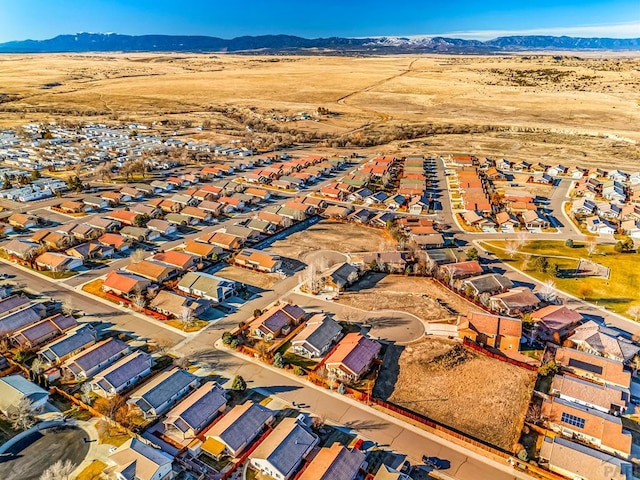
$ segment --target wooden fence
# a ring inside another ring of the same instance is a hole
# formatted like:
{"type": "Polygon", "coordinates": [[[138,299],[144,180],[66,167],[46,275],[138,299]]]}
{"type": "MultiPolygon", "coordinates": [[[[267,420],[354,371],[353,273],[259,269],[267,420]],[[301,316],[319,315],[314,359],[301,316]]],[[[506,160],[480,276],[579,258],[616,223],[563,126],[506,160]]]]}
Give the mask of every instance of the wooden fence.
{"type": "Polygon", "coordinates": [[[485,355],[498,360],[532,371],[537,373],[538,368],[532,365],[512,359],[506,356],[495,353],[481,346],[467,338],[464,338],[463,343],[464,346],[479,352],[485,355]]]}
{"type": "MultiPolygon", "coordinates": [[[[117,295],[111,292],[106,291],[102,293],[108,298],[119,303],[124,304],[131,307],[134,303],[130,300],[123,297],[117,295]]],[[[143,313],[154,317],[160,320],[165,321],[169,320],[169,316],[144,307],[139,310],[143,313]]]]}
{"type": "Polygon", "coordinates": [[[269,436],[273,429],[268,425],[265,430],[258,440],[253,443],[250,448],[243,453],[237,462],[226,472],[222,475],[221,480],[226,480],[232,475],[235,470],[242,465],[262,442],[269,436]]]}
{"type": "Polygon", "coordinates": [[[473,304],[482,310],[492,314],[496,313],[481,303],[469,297],[458,291],[453,288],[448,284],[435,277],[432,277],[433,281],[437,283],[450,291],[450,292],[464,300],[473,304]]]}
{"type": "Polygon", "coordinates": [[[159,446],[151,442],[112,419],[104,415],[89,405],[69,394],[63,390],[53,385],[49,390],[50,394],[57,394],[63,397],[72,403],[89,412],[93,416],[101,419],[108,423],[116,426],[119,430],[136,439],[146,444],[148,444],[156,448],[160,448],[159,446]]]}

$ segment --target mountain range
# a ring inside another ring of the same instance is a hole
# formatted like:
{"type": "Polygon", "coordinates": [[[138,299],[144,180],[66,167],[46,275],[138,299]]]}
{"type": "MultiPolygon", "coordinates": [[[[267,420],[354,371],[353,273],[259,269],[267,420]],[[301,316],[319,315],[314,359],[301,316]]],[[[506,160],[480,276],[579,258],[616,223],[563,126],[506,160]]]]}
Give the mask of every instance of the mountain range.
{"type": "Polygon", "coordinates": [[[354,52],[378,54],[385,53],[421,52],[428,53],[492,53],[537,50],[599,50],[640,51],[640,39],[586,38],[559,36],[507,36],[485,41],[440,37],[390,37],[352,38],[334,37],[310,39],[288,35],[245,36],[229,39],[207,36],[145,35],[136,36],[115,34],[80,33],[69,35],[60,35],[50,39],[13,41],[0,44],[0,53],[51,53],[74,52],[260,52],[269,53],[288,52],[293,53],[354,52]]]}

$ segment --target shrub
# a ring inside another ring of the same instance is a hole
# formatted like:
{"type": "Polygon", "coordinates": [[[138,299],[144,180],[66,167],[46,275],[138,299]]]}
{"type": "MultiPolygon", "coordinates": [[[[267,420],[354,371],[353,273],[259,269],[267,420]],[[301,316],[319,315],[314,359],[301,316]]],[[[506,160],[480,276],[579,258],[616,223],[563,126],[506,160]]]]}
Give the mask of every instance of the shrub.
{"type": "Polygon", "coordinates": [[[550,361],[544,364],[539,367],[538,371],[541,376],[548,376],[557,373],[559,370],[559,366],[552,360],[550,360],[550,361]]]}
{"type": "Polygon", "coordinates": [[[300,366],[295,366],[293,370],[293,373],[296,375],[301,376],[305,375],[305,370],[300,366]]]}
{"type": "Polygon", "coordinates": [[[281,353],[277,352],[274,357],[274,360],[273,365],[278,368],[284,368],[285,366],[285,361],[281,353]]]}
{"type": "Polygon", "coordinates": [[[21,349],[17,351],[14,357],[14,360],[19,363],[22,363],[27,357],[27,352],[21,349]]]}
{"type": "Polygon", "coordinates": [[[231,386],[231,390],[237,392],[243,392],[246,390],[247,386],[246,382],[243,378],[242,376],[236,375],[233,381],[231,386]]]}
{"type": "Polygon", "coordinates": [[[478,250],[474,247],[472,247],[466,251],[466,259],[471,261],[472,260],[478,260],[479,258],[478,250]]]}
{"type": "Polygon", "coordinates": [[[230,345],[234,339],[233,335],[229,331],[225,331],[222,336],[222,340],[223,344],[228,345],[230,345]]]}
{"type": "Polygon", "coordinates": [[[547,258],[543,256],[539,256],[534,258],[533,263],[534,268],[538,271],[543,273],[547,271],[549,267],[549,262],[547,258]]]}
{"type": "Polygon", "coordinates": [[[574,241],[571,239],[567,239],[565,242],[565,246],[569,248],[574,248],[574,241]]]}

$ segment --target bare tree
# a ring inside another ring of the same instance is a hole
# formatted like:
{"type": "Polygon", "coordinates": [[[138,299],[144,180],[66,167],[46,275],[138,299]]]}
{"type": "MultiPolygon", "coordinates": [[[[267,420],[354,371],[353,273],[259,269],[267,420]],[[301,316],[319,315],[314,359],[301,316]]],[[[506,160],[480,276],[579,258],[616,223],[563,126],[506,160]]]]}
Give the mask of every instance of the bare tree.
{"type": "Polygon", "coordinates": [[[588,256],[589,257],[593,256],[597,251],[597,241],[595,237],[588,237],[585,246],[588,256]]]}
{"type": "Polygon", "coordinates": [[[160,339],[157,343],[155,347],[155,352],[162,356],[166,355],[170,349],[172,345],[169,341],[165,339],[160,339]]]}
{"type": "Polygon", "coordinates": [[[40,358],[36,357],[32,362],[30,367],[30,371],[31,371],[34,378],[35,378],[43,372],[44,368],[43,362],[40,358]]]}
{"type": "Polygon", "coordinates": [[[178,318],[182,325],[185,332],[189,327],[193,325],[194,321],[193,311],[187,307],[183,307],[180,312],[178,318]]]}
{"type": "Polygon", "coordinates": [[[9,350],[10,346],[10,342],[8,338],[5,336],[0,339],[0,351],[1,353],[5,353],[9,350]]]}
{"type": "Polygon", "coordinates": [[[68,459],[64,461],[60,460],[57,461],[45,470],[40,477],[40,480],[71,480],[71,475],[77,466],[68,459]]]}
{"type": "Polygon", "coordinates": [[[513,258],[518,251],[518,243],[515,241],[510,241],[506,242],[505,250],[511,259],[512,258],[513,258]]]}
{"type": "Polygon", "coordinates": [[[137,293],[133,299],[133,303],[135,307],[139,310],[142,310],[146,305],[146,298],[141,293],[137,293]]]}
{"type": "Polygon", "coordinates": [[[557,297],[556,290],[556,283],[552,280],[548,280],[543,283],[541,291],[540,289],[540,294],[543,300],[547,302],[552,302],[557,297]]]}
{"type": "Polygon", "coordinates": [[[92,388],[90,383],[86,382],[81,385],[80,389],[81,393],[81,399],[85,404],[90,405],[92,400],[90,394],[92,392],[92,388]]]}
{"type": "Polygon", "coordinates": [[[132,263],[139,263],[141,262],[146,258],[147,254],[143,249],[139,248],[138,248],[131,254],[130,258],[132,263]]]}
{"type": "Polygon", "coordinates": [[[307,267],[305,271],[305,282],[308,289],[309,293],[313,293],[316,291],[317,281],[317,275],[315,263],[311,262],[307,267]]]}
{"type": "Polygon", "coordinates": [[[331,391],[332,390],[333,390],[335,386],[337,378],[335,373],[333,370],[329,370],[327,374],[327,385],[331,391]]]}
{"type": "Polygon", "coordinates": [[[65,315],[70,316],[74,313],[75,309],[73,302],[70,297],[66,297],[62,305],[62,311],[65,315]]]}
{"type": "Polygon", "coordinates": [[[526,413],[525,420],[527,422],[535,425],[540,424],[543,420],[541,404],[537,402],[531,402],[526,413]]]}
{"type": "Polygon", "coordinates": [[[327,258],[324,256],[320,256],[320,257],[316,259],[316,267],[318,272],[322,272],[326,270],[329,266],[329,262],[327,258]]]}
{"type": "Polygon", "coordinates": [[[522,248],[525,247],[528,242],[530,238],[530,235],[528,231],[519,231],[516,237],[516,241],[518,248],[522,248]]]}
{"type": "Polygon", "coordinates": [[[10,407],[7,413],[8,418],[13,428],[21,431],[26,430],[36,424],[36,420],[33,411],[33,403],[26,397],[22,397],[18,402],[18,403],[10,407]]]}

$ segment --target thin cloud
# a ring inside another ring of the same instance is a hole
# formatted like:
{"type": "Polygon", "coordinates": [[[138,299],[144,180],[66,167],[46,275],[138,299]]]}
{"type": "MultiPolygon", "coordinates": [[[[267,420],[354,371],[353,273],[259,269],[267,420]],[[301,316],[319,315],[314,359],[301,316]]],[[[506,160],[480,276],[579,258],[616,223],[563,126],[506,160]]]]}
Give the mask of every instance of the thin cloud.
{"type": "Polygon", "coordinates": [[[540,35],[561,36],[584,37],[633,38],[640,37],[640,22],[619,24],[601,25],[566,27],[544,28],[537,29],[515,30],[484,30],[472,31],[450,32],[437,35],[440,36],[445,36],[465,39],[488,40],[501,36],[522,35],[540,35]]]}

